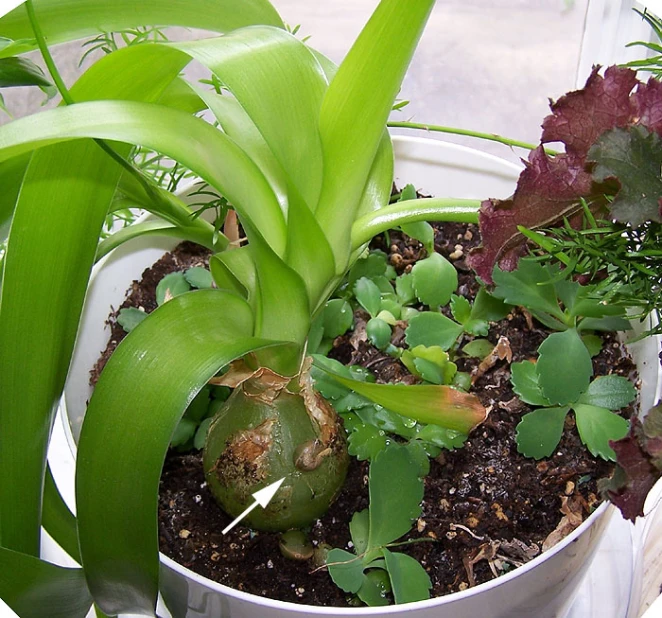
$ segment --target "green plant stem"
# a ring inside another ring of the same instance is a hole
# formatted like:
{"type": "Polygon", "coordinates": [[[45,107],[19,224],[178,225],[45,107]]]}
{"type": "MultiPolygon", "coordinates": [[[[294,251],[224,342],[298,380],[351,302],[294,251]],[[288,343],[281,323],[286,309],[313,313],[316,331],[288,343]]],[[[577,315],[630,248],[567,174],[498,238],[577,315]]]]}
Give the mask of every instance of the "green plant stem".
{"type": "MultiPolygon", "coordinates": [[[[500,143],[508,146],[521,148],[529,150],[534,150],[537,145],[522,141],[510,139],[496,134],[479,132],[471,130],[453,127],[419,123],[404,121],[389,121],[386,125],[390,128],[400,128],[421,130],[449,134],[466,136],[500,143]]],[[[558,154],[558,152],[549,148],[545,148],[546,153],[552,155],[558,154]]]]}
{"type": "Polygon", "coordinates": [[[466,223],[478,223],[478,211],[481,204],[480,200],[452,198],[423,198],[419,199],[401,201],[365,215],[357,220],[352,227],[351,240],[352,251],[356,249],[378,234],[403,224],[421,221],[452,221],[466,223]]]}

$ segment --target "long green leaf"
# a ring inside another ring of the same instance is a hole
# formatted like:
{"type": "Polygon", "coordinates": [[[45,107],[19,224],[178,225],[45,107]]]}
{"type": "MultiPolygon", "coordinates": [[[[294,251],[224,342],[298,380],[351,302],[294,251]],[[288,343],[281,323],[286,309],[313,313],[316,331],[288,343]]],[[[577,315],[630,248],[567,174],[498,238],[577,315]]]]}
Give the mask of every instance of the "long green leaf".
{"type": "Polygon", "coordinates": [[[0,547],[0,597],[22,618],[84,618],[93,604],[82,569],[74,569],[61,567],[36,558],[0,547]]]}
{"type": "Polygon", "coordinates": [[[352,226],[351,241],[352,249],[356,249],[376,235],[385,231],[406,223],[421,221],[450,221],[472,223],[477,223],[480,200],[445,198],[427,198],[425,199],[405,200],[368,213],[356,220],[352,226]]]}
{"type": "Polygon", "coordinates": [[[316,362],[315,366],[323,370],[343,385],[352,390],[393,411],[423,423],[431,423],[467,434],[476,426],[485,420],[487,413],[478,399],[473,395],[461,392],[448,386],[427,385],[379,384],[363,382],[344,377],[332,371],[328,367],[316,362]]]}
{"type": "Polygon", "coordinates": [[[328,235],[340,268],[347,262],[350,253],[349,238],[352,224],[392,106],[411,58],[435,0],[382,0],[340,67],[325,96],[320,117],[320,123],[325,169],[324,181],[317,212],[318,219],[328,235]]]}
{"type": "Polygon", "coordinates": [[[243,149],[258,166],[268,181],[285,215],[288,209],[287,182],[285,172],[252,120],[236,99],[229,96],[223,96],[213,92],[203,90],[196,86],[189,84],[192,91],[197,93],[217,119],[222,130],[230,137],[239,143],[243,149]]]}
{"type": "Polygon", "coordinates": [[[176,43],[176,47],[188,53],[215,73],[238,100],[264,138],[292,184],[310,208],[314,208],[320,193],[322,178],[322,151],[318,127],[320,108],[328,84],[324,73],[316,58],[303,43],[285,31],[270,27],[255,27],[235,31],[219,39],[176,43]]]}
{"type": "Polygon", "coordinates": [[[248,304],[235,295],[217,290],[202,290],[179,296],[164,304],[140,324],[120,345],[107,364],[90,401],[79,442],[76,485],[80,546],[89,585],[98,604],[107,613],[153,611],[157,593],[158,567],[157,501],[160,473],[171,437],[189,402],[218,370],[236,358],[274,343],[253,338],[253,316],[248,304]]]}
{"type": "MultiPolygon", "coordinates": [[[[132,0],[39,0],[34,0],[35,12],[41,24],[46,38],[51,45],[80,38],[96,36],[101,32],[110,32],[148,25],[200,28],[222,33],[241,27],[256,24],[267,24],[283,28],[283,23],[273,6],[266,0],[141,0],[137,2],[132,0]]],[[[0,36],[15,40],[32,39],[33,33],[24,7],[20,6],[0,19],[0,36]]]]}
{"type": "Polygon", "coordinates": [[[51,472],[50,466],[48,466],[45,481],[43,503],[42,524],[44,528],[63,550],[77,562],[81,563],[78,541],[76,519],[60,494],[51,472]]]}
{"type": "Polygon", "coordinates": [[[235,142],[204,121],[180,111],[156,105],[126,101],[95,101],[47,111],[0,127],[0,161],[51,143],[79,137],[91,137],[139,144],[165,154],[180,162],[218,190],[231,201],[242,217],[259,221],[266,240],[276,253],[283,254],[285,247],[285,226],[282,213],[272,190],[260,171],[235,142]]]}
{"type": "Polygon", "coordinates": [[[0,177],[2,180],[2,191],[0,191],[0,241],[5,240],[9,233],[10,225],[19,191],[32,153],[27,153],[21,156],[11,159],[0,164],[0,177]]]}
{"type": "Polygon", "coordinates": [[[84,141],[47,147],[34,154],[25,176],[11,228],[0,300],[0,428],[2,439],[0,456],[0,543],[8,548],[38,556],[41,516],[41,500],[47,444],[53,414],[64,385],[88,278],[96,249],[97,239],[120,174],[120,168],[114,162],[109,167],[107,155],[92,141],[84,141]]]}

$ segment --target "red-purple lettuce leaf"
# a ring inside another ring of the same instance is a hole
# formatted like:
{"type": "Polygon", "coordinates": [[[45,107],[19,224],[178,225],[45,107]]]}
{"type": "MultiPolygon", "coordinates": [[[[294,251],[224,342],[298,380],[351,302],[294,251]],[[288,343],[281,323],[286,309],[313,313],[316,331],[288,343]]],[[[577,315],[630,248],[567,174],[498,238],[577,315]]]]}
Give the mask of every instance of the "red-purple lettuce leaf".
{"type": "Polygon", "coordinates": [[[662,474],[662,403],[649,411],[643,423],[637,418],[632,418],[630,432],[624,439],[609,442],[616,454],[617,469],[606,486],[608,497],[620,510],[624,518],[633,521],[639,516],[644,516],[643,506],[648,493],[662,474]]]}
{"type": "MultiPolygon", "coordinates": [[[[629,160],[635,161],[649,153],[636,151],[643,146],[635,140],[630,142],[631,150],[619,152],[619,166],[604,159],[594,145],[601,139],[602,150],[619,133],[613,130],[640,126],[662,136],[662,85],[653,79],[644,84],[637,81],[635,72],[627,68],[609,67],[601,77],[596,66],[582,90],[568,93],[551,105],[552,114],[543,121],[542,143],[559,142],[565,146],[565,153],[554,156],[545,153],[542,146],[532,152],[519,179],[514,195],[506,200],[488,200],[483,202],[479,217],[483,245],[473,251],[468,260],[470,265],[484,282],[491,284],[493,267],[498,264],[504,271],[514,269],[520,256],[526,252],[526,238],[518,232],[518,225],[531,229],[550,227],[568,218],[573,225],[581,224],[581,217],[572,215],[580,210],[582,197],[595,213],[602,211],[608,203],[606,196],[616,196],[612,217],[636,225],[648,219],[659,221],[661,216],[658,200],[662,194],[653,184],[648,173],[633,174],[635,165],[624,165],[629,160]],[[646,189],[637,190],[638,184],[645,177],[646,189]]],[[[656,153],[652,139],[644,146],[656,153]]]]}

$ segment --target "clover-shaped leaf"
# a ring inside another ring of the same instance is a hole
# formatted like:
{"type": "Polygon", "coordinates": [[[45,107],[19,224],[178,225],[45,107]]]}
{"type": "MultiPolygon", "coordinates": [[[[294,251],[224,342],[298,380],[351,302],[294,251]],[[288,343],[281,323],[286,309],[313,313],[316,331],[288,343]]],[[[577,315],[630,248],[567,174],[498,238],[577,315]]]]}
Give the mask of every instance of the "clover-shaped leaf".
{"type": "Polygon", "coordinates": [[[387,438],[385,432],[370,424],[362,424],[354,428],[348,438],[348,449],[349,453],[360,461],[371,460],[381,451],[387,446],[387,438]]]}
{"type": "Polygon", "coordinates": [[[462,347],[462,351],[468,356],[482,359],[489,355],[494,349],[495,345],[486,339],[475,339],[462,347]]]}

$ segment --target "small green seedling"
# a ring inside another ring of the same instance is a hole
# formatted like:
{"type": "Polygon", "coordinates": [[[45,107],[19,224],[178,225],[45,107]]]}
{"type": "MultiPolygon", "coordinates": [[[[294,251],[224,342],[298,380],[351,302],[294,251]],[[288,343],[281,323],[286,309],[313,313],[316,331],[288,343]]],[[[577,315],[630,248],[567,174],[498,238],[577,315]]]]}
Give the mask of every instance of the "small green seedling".
{"type": "Polygon", "coordinates": [[[396,541],[410,531],[413,521],[420,516],[424,490],[420,466],[412,457],[409,447],[393,444],[376,455],[370,466],[369,481],[370,507],[356,513],[349,524],[354,553],[336,547],[328,552],[326,564],[333,581],[345,592],[357,595],[360,600],[371,606],[389,605],[388,593],[392,593],[396,604],[412,602],[429,598],[431,583],[428,575],[420,563],[408,555],[392,551],[396,541]]]}
{"type": "Polygon", "coordinates": [[[631,328],[625,316],[625,308],[604,302],[597,286],[593,285],[581,285],[564,277],[558,265],[543,265],[532,259],[521,259],[516,270],[504,271],[495,266],[493,273],[494,287],[492,294],[510,304],[524,307],[542,324],[553,330],[562,331],[573,328],[580,332],[593,331],[618,331],[627,330],[631,328]]]}
{"type": "MultiPolygon", "coordinates": [[[[630,381],[618,375],[608,375],[599,377],[589,383],[586,379],[586,386],[568,385],[562,374],[552,380],[554,364],[541,372],[545,377],[545,384],[553,386],[551,390],[543,388],[541,381],[540,362],[523,361],[512,365],[512,382],[514,390],[521,400],[531,405],[541,407],[524,416],[517,428],[517,438],[518,450],[525,455],[537,459],[550,456],[557,447],[562,435],[567,414],[570,410],[574,411],[578,431],[582,441],[594,456],[613,461],[615,454],[609,443],[624,437],[628,433],[629,422],[614,412],[626,406],[636,398],[636,391],[630,381]],[[568,394],[560,398],[567,386],[568,394]],[[555,396],[551,399],[547,396],[548,392],[555,396]]],[[[556,367],[562,369],[562,362],[560,358],[556,367]]],[[[545,343],[541,346],[541,359],[546,352],[542,350],[545,343]]],[[[568,359],[572,358],[569,352],[568,359]]]]}

